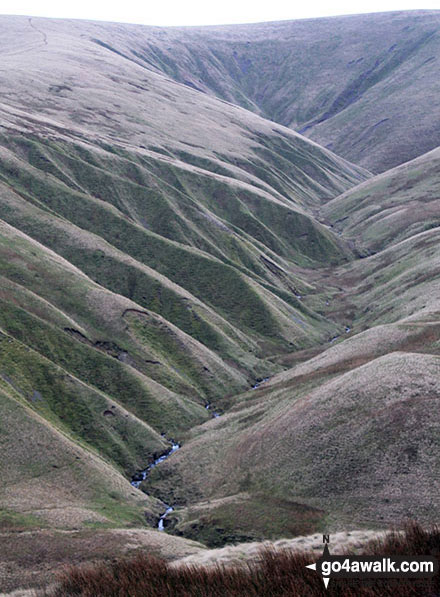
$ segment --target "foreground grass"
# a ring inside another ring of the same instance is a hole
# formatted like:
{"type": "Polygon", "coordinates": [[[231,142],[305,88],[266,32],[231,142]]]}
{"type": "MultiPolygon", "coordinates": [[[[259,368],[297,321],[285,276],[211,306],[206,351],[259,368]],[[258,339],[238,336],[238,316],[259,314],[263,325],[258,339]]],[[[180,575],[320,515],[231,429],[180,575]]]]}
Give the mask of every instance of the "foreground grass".
{"type": "MultiPolygon", "coordinates": [[[[402,597],[419,596],[434,597],[440,594],[440,576],[427,580],[384,580],[367,582],[332,580],[327,592],[318,574],[304,567],[315,559],[312,554],[287,551],[278,552],[266,548],[255,563],[225,567],[218,565],[210,567],[192,566],[174,567],[165,561],[141,554],[134,558],[65,569],[61,576],[59,589],[55,592],[56,597],[79,595],[86,597],[100,596],[161,597],[220,597],[229,596],[264,597],[275,596],[306,597],[330,595],[349,597],[361,596],[402,597]]],[[[433,554],[440,558],[440,530],[436,527],[426,531],[416,524],[409,524],[402,534],[392,533],[384,539],[372,543],[363,550],[364,555],[424,555],[433,554]]]]}

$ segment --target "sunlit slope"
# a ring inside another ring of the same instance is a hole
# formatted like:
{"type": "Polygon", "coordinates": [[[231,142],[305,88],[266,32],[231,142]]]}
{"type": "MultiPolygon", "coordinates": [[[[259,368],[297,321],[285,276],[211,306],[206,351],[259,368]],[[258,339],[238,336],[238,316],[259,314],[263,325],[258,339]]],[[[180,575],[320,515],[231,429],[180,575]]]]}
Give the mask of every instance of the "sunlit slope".
{"type": "MultiPolygon", "coordinates": [[[[126,58],[121,52],[113,51],[93,37],[101,32],[110,39],[116,40],[121,35],[126,42],[141,43],[144,35],[148,35],[151,28],[110,24],[17,17],[2,17],[0,25],[2,29],[2,44],[0,48],[5,70],[4,83],[8,90],[3,97],[1,106],[5,126],[12,122],[17,127],[40,129],[53,133],[58,124],[58,133],[82,136],[91,139],[111,140],[119,145],[144,146],[148,149],[189,162],[200,160],[199,165],[207,169],[223,167],[248,180],[255,176],[273,187],[277,184],[288,195],[290,186],[298,185],[299,195],[302,187],[305,194],[322,193],[327,196],[337,188],[348,186],[365,175],[363,171],[299,136],[291,130],[235,106],[176,82],[146,65],[126,58]]],[[[289,193],[295,198],[292,187],[289,193]]]]}
{"type": "Polygon", "coordinates": [[[440,201],[439,197],[440,183],[439,171],[440,159],[440,150],[438,148],[414,160],[380,175],[327,203],[322,210],[323,217],[332,224],[337,231],[343,232],[344,237],[355,241],[359,251],[375,252],[417,234],[440,226],[440,201]]]}
{"type": "MultiPolygon", "coordinates": [[[[440,138],[435,116],[439,107],[438,59],[440,18],[438,11],[397,12],[306,20],[233,26],[194,28],[154,28],[126,25],[90,25],[89,33],[94,43],[121,57],[167,76],[189,87],[237,104],[305,134],[340,155],[373,171],[382,171],[420,155],[440,144],[440,138]]],[[[55,34],[52,25],[41,20],[35,20],[49,40],[55,34]]]]}

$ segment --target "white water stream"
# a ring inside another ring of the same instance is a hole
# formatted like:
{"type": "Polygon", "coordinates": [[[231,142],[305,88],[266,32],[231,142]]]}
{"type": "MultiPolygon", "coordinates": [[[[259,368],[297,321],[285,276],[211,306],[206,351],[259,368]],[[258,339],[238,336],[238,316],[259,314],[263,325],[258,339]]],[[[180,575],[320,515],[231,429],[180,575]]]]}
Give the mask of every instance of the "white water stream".
{"type": "Polygon", "coordinates": [[[173,507],[169,506],[168,506],[166,510],[162,515],[159,520],[158,525],[158,530],[160,531],[164,531],[164,520],[168,514],[172,512],[174,510],[173,507]]]}
{"type": "Polygon", "coordinates": [[[165,453],[158,458],[146,468],[136,473],[132,477],[131,481],[131,485],[139,489],[141,483],[147,478],[149,472],[156,466],[168,458],[172,454],[178,450],[181,447],[180,444],[172,442],[172,447],[165,453]]]}
{"type": "MultiPolygon", "coordinates": [[[[141,483],[147,478],[149,472],[155,467],[159,464],[164,461],[181,447],[179,443],[174,443],[172,440],[172,447],[165,453],[156,459],[147,467],[141,471],[137,472],[133,476],[131,480],[131,485],[139,489],[141,483]]],[[[164,520],[169,513],[173,511],[173,507],[169,506],[165,504],[167,507],[165,511],[161,516],[158,523],[158,530],[163,532],[164,528],[164,520]]]]}
{"type": "MultiPolygon", "coordinates": [[[[131,485],[137,488],[139,488],[141,484],[147,477],[149,472],[155,467],[168,458],[182,446],[178,443],[170,440],[172,445],[171,448],[155,460],[144,469],[135,473],[131,479],[131,485]]],[[[158,531],[164,531],[164,519],[174,510],[172,506],[165,504],[166,508],[165,512],[160,517],[158,523],[158,531]]],[[[213,418],[219,418],[220,414],[211,410],[213,418]]],[[[206,403],[205,408],[209,410],[211,409],[211,403],[206,403]]]]}

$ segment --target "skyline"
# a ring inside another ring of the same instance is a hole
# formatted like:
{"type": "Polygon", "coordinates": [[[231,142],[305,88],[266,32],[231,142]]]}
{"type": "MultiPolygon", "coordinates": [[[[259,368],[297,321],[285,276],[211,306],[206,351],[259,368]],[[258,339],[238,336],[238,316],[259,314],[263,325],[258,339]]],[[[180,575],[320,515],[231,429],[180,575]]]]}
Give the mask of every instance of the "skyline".
{"type": "Polygon", "coordinates": [[[102,1],[91,3],[81,0],[73,4],[65,5],[49,0],[42,0],[37,3],[27,0],[23,1],[3,0],[0,4],[0,14],[9,15],[103,21],[159,26],[200,26],[237,24],[329,17],[338,16],[412,10],[435,10],[438,6],[436,2],[428,1],[421,7],[413,0],[385,0],[384,2],[359,0],[355,3],[344,0],[337,0],[330,5],[317,0],[312,0],[304,6],[290,6],[279,0],[275,0],[269,5],[256,5],[249,0],[238,3],[227,0],[216,7],[197,0],[192,0],[183,4],[173,0],[153,7],[144,5],[129,0],[123,4],[109,4],[102,1]]]}

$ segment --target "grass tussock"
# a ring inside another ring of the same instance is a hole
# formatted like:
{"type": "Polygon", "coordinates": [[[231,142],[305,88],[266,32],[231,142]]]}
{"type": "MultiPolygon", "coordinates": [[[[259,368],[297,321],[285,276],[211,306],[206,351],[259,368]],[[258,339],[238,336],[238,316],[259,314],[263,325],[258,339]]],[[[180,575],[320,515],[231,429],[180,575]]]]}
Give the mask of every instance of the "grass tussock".
{"type": "MultiPolygon", "coordinates": [[[[304,552],[282,551],[277,552],[273,549],[263,549],[255,562],[232,566],[215,565],[211,567],[189,566],[174,567],[162,560],[141,554],[131,559],[114,560],[110,563],[100,563],[65,569],[61,575],[56,597],[79,595],[86,597],[108,596],[153,597],[272,597],[276,596],[303,597],[327,596],[354,597],[362,596],[369,597],[434,597],[440,594],[440,575],[432,579],[414,580],[389,579],[371,581],[331,580],[327,592],[319,575],[305,567],[317,559],[312,554],[304,552]]],[[[364,555],[434,555],[440,558],[440,528],[434,527],[426,531],[415,523],[407,524],[404,533],[391,533],[385,538],[370,543],[364,550],[364,555]]]]}

